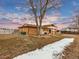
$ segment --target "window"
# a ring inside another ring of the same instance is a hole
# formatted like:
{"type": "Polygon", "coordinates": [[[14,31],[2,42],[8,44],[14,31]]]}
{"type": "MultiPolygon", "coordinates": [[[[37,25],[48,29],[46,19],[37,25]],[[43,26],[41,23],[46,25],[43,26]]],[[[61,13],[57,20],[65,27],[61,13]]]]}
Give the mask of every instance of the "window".
{"type": "Polygon", "coordinates": [[[26,35],[26,32],[21,32],[22,35],[26,35]]]}
{"type": "Polygon", "coordinates": [[[51,33],[51,29],[49,29],[49,33],[51,33]]]}
{"type": "Polygon", "coordinates": [[[48,32],[44,32],[45,36],[47,33],[48,32]]]}

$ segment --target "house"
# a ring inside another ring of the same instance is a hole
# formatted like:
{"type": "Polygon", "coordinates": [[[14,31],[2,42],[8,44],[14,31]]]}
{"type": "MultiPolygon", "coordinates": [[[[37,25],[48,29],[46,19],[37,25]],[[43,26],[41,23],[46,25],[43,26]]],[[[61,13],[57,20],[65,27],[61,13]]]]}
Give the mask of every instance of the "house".
{"type": "MultiPolygon", "coordinates": [[[[23,26],[19,27],[19,32],[24,35],[37,35],[37,29],[36,25],[28,24],[24,24],[23,26]]],[[[54,24],[50,24],[48,25],[43,25],[41,30],[41,34],[51,34],[49,35],[54,34],[55,34],[57,30],[55,25],[54,24]]]]}
{"type": "Polygon", "coordinates": [[[61,33],[73,34],[79,34],[79,28],[73,27],[74,28],[70,27],[68,28],[63,29],[65,30],[61,30],[61,33]]]}

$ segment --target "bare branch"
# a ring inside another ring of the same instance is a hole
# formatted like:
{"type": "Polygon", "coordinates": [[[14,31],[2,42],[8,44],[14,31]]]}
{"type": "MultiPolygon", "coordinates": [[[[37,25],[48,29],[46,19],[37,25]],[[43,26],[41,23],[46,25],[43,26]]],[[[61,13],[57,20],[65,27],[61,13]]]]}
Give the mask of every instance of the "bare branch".
{"type": "Polygon", "coordinates": [[[36,25],[38,28],[39,29],[39,33],[42,25],[42,21],[44,17],[48,8],[52,7],[52,8],[58,8],[60,4],[60,2],[59,2],[60,0],[38,0],[38,1],[37,0],[29,0],[29,2],[32,9],[32,12],[33,12],[35,19],[36,22],[36,25]],[[37,1],[37,2],[36,2],[37,1]],[[40,14],[39,13],[40,13],[40,14]],[[39,15],[38,15],[39,14],[39,15]],[[38,17],[39,16],[39,17],[38,17]]]}

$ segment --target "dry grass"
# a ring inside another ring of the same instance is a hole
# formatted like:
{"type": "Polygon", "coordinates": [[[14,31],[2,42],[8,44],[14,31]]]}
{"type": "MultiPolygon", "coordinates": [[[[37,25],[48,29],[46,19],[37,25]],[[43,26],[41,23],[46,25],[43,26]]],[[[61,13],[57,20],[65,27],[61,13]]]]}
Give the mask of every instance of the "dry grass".
{"type": "Polygon", "coordinates": [[[46,45],[61,39],[62,38],[64,37],[60,36],[53,36],[55,37],[51,36],[45,36],[41,37],[31,36],[24,38],[19,37],[15,35],[0,35],[1,39],[0,37],[0,59],[11,59],[16,56],[21,54],[37,49],[35,48],[40,48],[46,45]],[[5,37],[4,38],[4,36],[5,36],[5,37]]]}
{"type": "Polygon", "coordinates": [[[64,59],[79,59],[79,35],[74,35],[75,40],[72,44],[72,45],[66,48],[64,52],[65,57],[64,55],[63,58],[64,59]]]}
{"type": "Polygon", "coordinates": [[[3,40],[10,39],[18,37],[18,35],[14,35],[6,34],[8,35],[4,34],[0,34],[0,40],[3,40]]]}

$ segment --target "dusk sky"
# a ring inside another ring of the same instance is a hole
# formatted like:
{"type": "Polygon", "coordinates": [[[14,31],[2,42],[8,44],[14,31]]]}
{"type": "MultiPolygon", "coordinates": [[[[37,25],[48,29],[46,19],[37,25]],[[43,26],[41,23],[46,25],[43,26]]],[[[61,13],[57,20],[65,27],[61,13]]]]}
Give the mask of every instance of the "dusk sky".
{"type": "MultiPolygon", "coordinates": [[[[30,16],[28,14],[28,10],[29,10],[27,6],[26,8],[27,3],[26,5],[26,0],[0,0],[0,26],[2,26],[2,24],[8,24],[6,25],[10,24],[14,24],[14,26],[19,25],[21,24],[17,22],[21,22],[26,21],[23,19],[26,17],[30,16]],[[23,20],[24,21],[21,20],[22,18],[23,20]],[[18,4],[19,4],[19,5],[18,6],[18,4]],[[14,21],[14,19],[15,19],[15,20],[14,21]],[[19,21],[19,19],[20,19],[20,20],[19,21]],[[23,17],[24,17],[24,18],[23,18],[23,17]]],[[[68,18],[69,17],[71,17],[75,8],[75,6],[79,7],[79,0],[63,0],[62,5],[63,6],[59,9],[58,14],[61,16],[58,17],[62,18],[67,18],[67,19],[60,20],[56,21],[54,21],[58,23],[70,20],[68,18]]],[[[59,19],[57,18],[58,16],[56,16],[56,17],[52,15],[54,15],[55,14],[52,9],[51,9],[47,11],[47,14],[48,18],[52,20],[53,19],[59,19]],[[54,18],[53,18],[51,17],[55,17],[54,18]],[[49,18],[50,16],[51,18],[49,18]]],[[[6,27],[5,25],[4,27],[6,27]]],[[[52,21],[52,23],[53,23],[53,22],[52,21]]]]}

